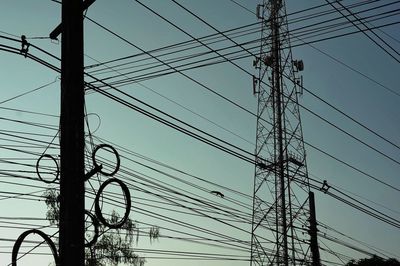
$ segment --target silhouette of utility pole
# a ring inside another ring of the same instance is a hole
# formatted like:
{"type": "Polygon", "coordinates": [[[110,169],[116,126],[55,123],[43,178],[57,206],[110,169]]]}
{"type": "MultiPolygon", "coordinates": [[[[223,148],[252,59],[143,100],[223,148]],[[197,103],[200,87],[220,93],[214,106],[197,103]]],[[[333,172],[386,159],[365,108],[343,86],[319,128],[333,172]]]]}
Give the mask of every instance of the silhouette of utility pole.
{"type": "Polygon", "coordinates": [[[82,0],[62,0],[61,76],[61,109],[60,128],[61,164],[60,187],[60,229],[59,238],[60,260],[61,266],[84,266],[84,194],[84,93],[83,58],[83,27],[82,0]]]}
{"type": "Polygon", "coordinates": [[[309,231],[310,237],[310,246],[312,257],[312,266],[321,266],[319,250],[317,236],[317,231],[318,233],[317,226],[316,216],[314,192],[309,192],[309,197],[310,217],[310,227],[309,231]]]}
{"type": "MultiPolygon", "coordinates": [[[[63,29],[62,30],[63,24],[64,23],[60,23],[49,35],[50,39],[57,40],[59,35],[61,34],[63,29]]],[[[82,4],[82,11],[85,11],[89,6],[93,4],[96,0],[85,0],[82,4]]]]}

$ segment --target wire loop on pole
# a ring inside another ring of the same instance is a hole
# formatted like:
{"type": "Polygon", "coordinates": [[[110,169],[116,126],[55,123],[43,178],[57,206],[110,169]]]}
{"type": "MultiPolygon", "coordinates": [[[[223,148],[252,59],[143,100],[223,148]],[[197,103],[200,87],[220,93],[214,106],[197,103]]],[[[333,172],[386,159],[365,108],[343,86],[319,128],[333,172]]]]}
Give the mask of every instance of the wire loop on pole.
{"type": "Polygon", "coordinates": [[[98,171],[102,174],[106,176],[111,176],[113,175],[119,170],[120,166],[120,158],[118,153],[115,148],[114,149],[111,145],[105,144],[104,144],[97,145],[92,154],[92,159],[94,167],[94,168],[99,169],[98,171]],[[111,150],[114,154],[116,158],[116,163],[114,171],[110,172],[105,172],[103,167],[96,162],[96,153],[101,149],[111,149],[111,150]]]}
{"type": "Polygon", "coordinates": [[[48,245],[50,248],[52,252],[56,266],[59,266],[59,257],[57,251],[57,249],[54,243],[51,239],[49,239],[51,238],[41,231],[36,229],[33,229],[26,231],[20,235],[14,244],[12,252],[12,266],[17,266],[17,262],[18,258],[17,259],[19,249],[22,243],[26,237],[30,234],[37,234],[41,236],[48,245]]]}
{"type": "Polygon", "coordinates": [[[56,159],[52,156],[48,154],[42,154],[37,161],[36,166],[36,172],[40,180],[48,184],[53,183],[57,180],[58,180],[59,176],[60,173],[58,164],[56,159]],[[57,170],[55,172],[56,174],[54,179],[52,180],[47,180],[42,177],[39,170],[40,165],[40,161],[44,158],[48,158],[52,160],[55,164],[57,170]]]}
{"type": "Polygon", "coordinates": [[[114,229],[121,228],[122,226],[127,220],[128,219],[131,207],[131,198],[130,193],[128,188],[121,180],[114,178],[105,181],[100,187],[96,195],[95,202],[95,211],[96,215],[100,222],[107,226],[108,227],[114,229]],[[115,223],[110,223],[103,217],[99,202],[100,198],[100,196],[102,193],[105,187],[111,183],[117,183],[121,188],[124,193],[124,194],[126,201],[126,206],[125,213],[121,220],[115,223]]]}

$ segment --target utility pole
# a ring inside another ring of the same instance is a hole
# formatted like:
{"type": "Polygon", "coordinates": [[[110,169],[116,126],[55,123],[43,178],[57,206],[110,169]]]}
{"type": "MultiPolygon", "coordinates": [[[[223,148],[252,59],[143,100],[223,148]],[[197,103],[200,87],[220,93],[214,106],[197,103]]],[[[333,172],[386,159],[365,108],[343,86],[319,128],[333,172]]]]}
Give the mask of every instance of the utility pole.
{"type": "Polygon", "coordinates": [[[61,162],[60,189],[60,229],[59,238],[60,260],[61,266],[84,266],[84,162],[84,87],[83,64],[83,27],[82,0],[62,0],[61,76],[61,107],[60,130],[61,162]]]}
{"type": "Polygon", "coordinates": [[[253,65],[258,73],[253,76],[253,91],[258,99],[256,138],[254,187],[253,194],[253,209],[250,265],[255,266],[277,265],[282,266],[311,264],[310,247],[309,240],[307,236],[310,214],[308,200],[310,190],[298,100],[298,96],[301,92],[302,82],[299,72],[303,70],[304,66],[302,60],[293,60],[290,43],[285,0],[262,0],[257,7],[257,17],[261,22],[261,45],[259,55],[254,58],[253,65]]]}
{"type": "Polygon", "coordinates": [[[309,231],[310,235],[310,247],[312,255],[312,266],[321,266],[319,250],[317,236],[317,231],[318,233],[317,226],[316,215],[315,204],[315,200],[314,193],[310,191],[309,194],[310,217],[310,227],[309,231]]]}

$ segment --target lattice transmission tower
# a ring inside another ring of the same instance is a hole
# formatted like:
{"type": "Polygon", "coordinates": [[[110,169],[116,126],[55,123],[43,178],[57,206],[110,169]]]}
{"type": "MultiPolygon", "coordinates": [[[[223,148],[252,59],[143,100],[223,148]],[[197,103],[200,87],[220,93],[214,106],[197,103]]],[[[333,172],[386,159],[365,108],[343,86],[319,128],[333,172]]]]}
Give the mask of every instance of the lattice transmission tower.
{"type": "Polygon", "coordinates": [[[310,244],[309,230],[310,226],[309,195],[309,185],[298,99],[302,86],[302,78],[298,73],[304,69],[302,60],[293,60],[291,49],[285,2],[281,0],[264,0],[257,7],[257,16],[261,23],[261,45],[260,52],[253,62],[257,74],[253,76],[253,89],[258,98],[258,103],[255,158],[256,162],[254,181],[252,233],[251,250],[251,265],[313,265],[310,244]]]}

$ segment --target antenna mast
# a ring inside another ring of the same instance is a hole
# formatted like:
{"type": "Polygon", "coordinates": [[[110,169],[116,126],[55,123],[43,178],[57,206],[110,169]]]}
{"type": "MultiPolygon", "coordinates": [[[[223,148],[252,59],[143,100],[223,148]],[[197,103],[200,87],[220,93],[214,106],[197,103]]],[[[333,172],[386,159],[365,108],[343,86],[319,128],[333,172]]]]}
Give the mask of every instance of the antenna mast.
{"type": "Polygon", "coordinates": [[[308,203],[309,187],[303,136],[298,101],[302,79],[298,74],[304,67],[302,60],[293,60],[291,50],[285,4],[283,0],[263,0],[262,4],[257,6],[257,16],[261,22],[261,46],[259,56],[254,60],[253,64],[258,73],[253,77],[253,89],[258,98],[258,103],[255,158],[256,162],[254,181],[251,256],[251,265],[311,265],[310,241],[308,234],[310,212],[308,203]]]}

